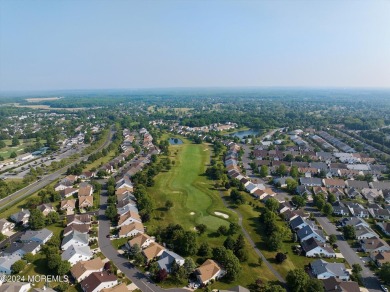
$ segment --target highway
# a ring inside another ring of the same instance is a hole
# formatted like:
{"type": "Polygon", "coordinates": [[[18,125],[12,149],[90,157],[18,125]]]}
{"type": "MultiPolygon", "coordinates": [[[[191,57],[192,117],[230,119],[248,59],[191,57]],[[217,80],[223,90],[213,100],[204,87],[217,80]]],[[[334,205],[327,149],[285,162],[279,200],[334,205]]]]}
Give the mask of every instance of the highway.
{"type": "Polygon", "coordinates": [[[108,138],[100,147],[90,154],[80,158],[76,161],[52,173],[45,176],[41,179],[31,184],[20,190],[19,190],[0,200],[0,205],[2,210],[10,206],[14,205],[17,201],[25,198],[45,187],[49,184],[57,179],[65,173],[68,168],[86,159],[88,156],[101,150],[109,145],[111,141],[114,134],[114,130],[111,130],[108,138]]]}

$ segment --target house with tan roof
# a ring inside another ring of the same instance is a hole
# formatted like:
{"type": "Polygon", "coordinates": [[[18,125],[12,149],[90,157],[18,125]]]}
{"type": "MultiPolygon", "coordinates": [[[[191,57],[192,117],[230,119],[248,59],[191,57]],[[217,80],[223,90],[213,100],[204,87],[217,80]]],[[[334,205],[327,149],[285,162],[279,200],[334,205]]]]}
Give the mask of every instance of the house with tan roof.
{"type": "Polygon", "coordinates": [[[216,280],[224,276],[225,272],[220,265],[215,262],[214,260],[208,259],[194,271],[198,280],[201,284],[206,285],[212,280],[216,280]]]}
{"type": "Polygon", "coordinates": [[[91,273],[88,277],[83,280],[80,285],[83,291],[86,292],[98,292],[105,288],[111,288],[119,284],[116,276],[114,274],[110,274],[106,271],[103,272],[95,272],[91,273]]]}
{"type": "Polygon", "coordinates": [[[148,261],[150,261],[162,255],[162,254],[165,250],[165,248],[159,244],[155,242],[152,242],[149,246],[142,251],[143,254],[147,260],[148,261]]]}
{"type": "Polygon", "coordinates": [[[377,238],[371,238],[367,239],[364,239],[360,241],[361,243],[361,248],[362,248],[364,252],[381,252],[390,251],[390,247],[384,240],[377,238]]]}
{"type": "Polygon", "coordinates": [[[254,192],[252,194],[254,197],[260,200],[262,200],[267,196],[274,196],[277,194],[270,188],[263,189],[265,190],[258,189],[254,192]]]}
{"type": "Polygon", "coordinates": [[[62,198],[66,198],[72,196],[72,195],[77,193],[78,191],[78,189],[77,188],[69,187],[70,188],[66,188],[62,190],[59,190],[59,192],[62,198]]]}
{"type": "Polygon", "coordinates": [[[380,267],[384,264],[386,263],[390,263],[390,251],[385,251],[383,252],[372,252],[370,253],[370,257],[375,263],[378,267],[380,267]]]}
{"type": "Polygon", "coordinates": [[[64,236],[66,236],[74,231],[76,231],[83,234],[88,234],[88,233],[90,229],[90,224],[71,224],[64,228],[63,235],[64,236]]]}
{"type": "Polygon", "coordinates": [[[0,219],[0,233],[4,234],[5,233],[12,231],[15,226],[15,224],[4,219],[0,219]]]}
{"type": "Polygon", "coordinates": [[[133,211],[129,211],[120,216],[118,223],[118,227],[119,227],[130,224],[134,222],[142,223],[142,221],[139,214],[133,211]]]}
{"type": "Polygon", "coordinates": [[[102,292],[127,292],[129,291],[125,283],[122,283],[118,285],[111,288],[105,288],[100,291],[102,292]]]}
{"type": "Polygon", "coordinates": [[[91,273],[95,272],[99,272],[103,271],[104,265],[100,257],[98,257],[91,260],[78,262],[72,267],[70,271],[72,275],[77,282],[80,282],[90,275],[91,273]]]}
{"type": "Polygon", "coordinates": [[[323,179],[323,185],[328,188],[334,188],[332,187],[339,188],[345,188],[345,181],[341,179],[323,179]]]}
{"type": "Polygon", "coordinates": [[[81,196],[78,197],[79,201],[79,207],[80,209],[89,208],[93,207],[93,196],[83,196],[79,197],[81,196]]]}
{"type": "Polygon", "coordinates": [[[144,227],[142,223],[134,222],[128,225],[124,225],[120,227],[119,236],[119,238],[128,237],[132,237],[138,234],[143,233],[144,233],[144,227]]]}
{"type": "Polygon", "coordinates": [[[141,249],[147,248],[151,243],[155,241],[154,237],[150,237],[150,236],[144,233],[140,233],[133,238],[129,240],[126,244],[126,248],[130,249],[132,247],[137,244],[141,249]]]}
{"type": "Polygon", "coordinates": [[[41,211],[42,212],[44,216],[46,216],[51,212],[56,212],[56,210],[52,205],[52,204],[47,203],[49,204],[42,204],[38,206],[37,205],[37,209],[41,211]]]}
{"type": "Polygon", "coordinates": [[[93,188],[92,185],[91,185],[87,183],[81,183],[78,192],[78,197],[85,196],[91,196],[93,192],[93,188]]]}
{"type": "Polygon", "coordinates": [[[79,215],[77,214],[75,215],[68,215],[67,218],[67,226],[71,225],[72,224],[91,224],[92,220],[91,219],[91,215],[87,214],[83,214],[79,215]]]}
{"type": "Polygon", "coordinates": [[[65,210],[67,215],[70,215],[74,213],[74,211],[76,204],[76,200],[74,199],[71,199],[67,200],[62,200],[60,206],[60,210],[65,210]]]}

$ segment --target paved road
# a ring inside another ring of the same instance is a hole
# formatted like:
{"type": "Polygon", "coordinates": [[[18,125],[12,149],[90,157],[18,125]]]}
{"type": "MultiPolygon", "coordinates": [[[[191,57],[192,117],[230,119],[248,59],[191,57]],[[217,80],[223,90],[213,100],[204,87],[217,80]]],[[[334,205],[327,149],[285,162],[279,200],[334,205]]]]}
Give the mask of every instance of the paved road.
{"type": "MultiPolygon", "coordinates": [[[[106,236],[110,231],[110,222],[104,214],[105,210],[107,206],[107,195],[105,191],[102,191],[100,199],[99,222],[99,228],[98,241],[100,249],[104,256],[111,260],[131,281],[137,285],[140,290],[144,292],[148,291],[155,292],[161,292],[168,291],[152,283],[150,279],[131,264],[129,262],[126,258],[120,255],[114,248],[111,243],[109,238],[106,238],[106,236]]],[[[175,288],[173,289],[169,289],[169,291],[178,292],[189,291],[186,289],[175,288]]]]}
{"type": "Polygon", "coordinates": [[[356,253],[342,237],[339,232],[336,228],[334,224],[331,223],[327,217],[315,217],[318,222],[324,230],[328,235],[333,234],[338,235],[337,237],[338,239],[336,243],[340,251],[344,257],[347,262],[352,266],[354,264],[359,264],[363,269],[361,273],[365,287],[371,291],[382,291],[380,287],[380,283],[378,279],[369,268],[364,265],[364,263],[356,253]]]}
{"type": "MultiPolygon", "coordinates": [[[[90,154],[80,158],[76,161],[50,174],[20,190],[17,191],[7,197],[0,200],[0,205],[2,209],[15,204],[19,200],[23,198],[27,197],[43,188],[52,182],[60,177],[69,167],[78,163],[87,158],[90,154]]],[[[113,137],[114,131],[111,131],[108,138],[103,145],[96,149],[93,153],[95,153],[101,150],[109,145],[113,137]]]]}

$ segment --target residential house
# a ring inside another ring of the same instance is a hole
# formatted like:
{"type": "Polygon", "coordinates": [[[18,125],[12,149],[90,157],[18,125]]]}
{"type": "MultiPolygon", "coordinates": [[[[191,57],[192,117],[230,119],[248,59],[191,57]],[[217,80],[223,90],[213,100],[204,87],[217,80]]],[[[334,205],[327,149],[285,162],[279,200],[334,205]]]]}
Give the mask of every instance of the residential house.
{"type": "Polygon", "coordinates": [[[54,190],[58,192],[64,190],[68,188],[72,188],[73,184],[72,182],[61,182],[57,183],[54,187],[54,190]]]}
{"type": "Polygon", "coordinates": [[[12,231],[15,226],[15,224],[4,219],[0,219],[0,233],[4,234],[12,231]]]}
{"type": "Polygon", "coordinates": [[[291,220],[290,222],[290,226],[292,230],[298,230],[308,225],[308,222],[301,217],[302,216],[297,216],[297,217],[291,220]]]}
{"type": "Polygon", "coordinates": [[[375,201],[375,199],[382,197],[383,199],[383,194],[382,190],[376,189],[366,188],[361,190],[361,194],[371,203],[375,201]]]}
{"type": "Polygon", "coordinates": [[[388,222],[377,222],[376,225],[379,226],[382,231],[388,236],[390,236],[390,223],[388,222]]]}
{"type": "Polygon", "coordinates": [[[71,271],[70,271],[74,279],[78,282],[80,282],[90,275],[91,273],[96,272],[102,272],[104,267],[104,264],[100,257],[98,257],[91,260],[85,261],[81,261],[77,262],[73,267],[72,265],[71,271]]]}
{"type": "Polygon", "coordinates": [[[61,201],[60,210],[65,210],[67,215],[72,215],[74,211],[76,204],[76,200],[74,199],[68,199],[70,200],[65,200],[61,201]]]}
{"type": "Polygon", "coordinates": [[[300,179],[300,184],[306,186],[313,187],[315,186],[320,187],[322,186],[322,182],[321,178],[311,177],[303,177],[301,178],[300,179]]]}
{"type": "Polygon", "coordinates": [[[88,171],[83,172],[80,176],[79,175],[80,179],[86,180],[89,180],[93,178],[94,176],[95,178],[96,173],[94,172],[88,171]]]}
{"type": "Polygon", "coordinates": [[[44,244],[52,238],[53,234],[53,232],[45,228],[40,230],[35,231],[31,230],[26,231],[20,238],[20,241],[23,242],[29,242],[33,241],[38,243],[40,244],[44,244]]]}
{"type": "Polygon", "coordinates": [[[129,211],[120,216],[118,223],[118,227],[119,227],[130,224],[134,222],[142,223],[142,221],[139,214],[133,211],[129,211]]]}
{"type": "Polygon", "coordinates": [[[372,252],[370,253],[370,257],[375,263],[378,267],[380,267],[384,264],[386,263],[390,263],[390,251],[385,251],[383,252],[372,252]]]}
{"type": "Polygon", "coordinates": [[[71,225],[72,224],[91,224],[91,215],[87,214],[82,214],[80,215],[68,215],[67,218],[67,226],[71,225]]]}
{"type": "Polygon", "coordinates": [[[52,204],[47,203],[49,204],[42,204],[38,206],[37,205],[37,209],[41,211],[42,212],[44,216],[46,216],[51,212],[56,212],[56,210],[52,205],[52,204]]]}
{"type": "Polygon", "coordinates": [[[335,277],[331,277],[326,279],[322,279],[322,280],[324,287],[325,292],[359,292],[361,291],[358,283],[353,281],[343,281],[335,278],[335,277]]]}
{"type": "Polygon", "coordinates": [[[349,188],[353,188],[357,190],[361,190],[367,188],[369,188],[369,185],[367,181],[351,180],[346,180],[345,183],[348,189],[349,188]]]}
{"type": "Polygon", "coordinates": [[[345,202],[345,204],[348,208],[349,209],[351,214],[354,216],[362,218],[369,218],[369,214],[368,210],[364,208],[361,204],[353,202],[345,202]]]}
{"type": "Polygon", "coordinates": [[[350,189],[345,189],[345,192],[348,197],[354,199],[361,199],[362,197],[362,195],[359,190],[358,190],[354,188],[348,188],[350,189]]]}
{"type": "Polygon", "coordinates": [[[7,282],[0,286],[0,292],[26,292],[30,291],[31,287],[31,283],[29,282],[7,282]]]}
{"type": "Polygon", "coordinates": [[[71,224],[64,228],[63,235],[64,237],[68,235],[74,231],[76,231],[83,234],[88,234],[90,229],[90,224],[71,224]]]}
{"type": "Polygon", "coordinates": [[[371,188],[381,190],[390,190],[390,181],[373,181],[375,182],[370,182],[369,184],[371,188]]]}
{"type": "Polygon", "coordinates": [[[117,277],[113,274],[107,272],[107,271],[104,271],[100,272],[94,272],[92,273],[82,281],[80,285],[83,291],[86,292],[98,292],[102,290],[102,289],[114,287],[114,286],[118,285],[118,281],[117,277]]]}
{"type": "Polygon", "coordinates": [[[183,265],[185,261],[184,258],[173,252],[168,250],[165,250],[162,254],[157,262],[158,266],[159,266],[160,270],[165,269],[169,274],[171,271],[171,267],[175,261],[178,266],[182,266],[183,265]]]}
{"type": "Polygon", "coordinates": [[[139,213],[139,211],[135,203],[134,205],[132,200],[125,200],[127,201],[122,201],[116,205],[117,209],[117,213],[120,217],[121,216],[126,213],[130,211],[134,212],[135,213],[139,213]],[[125,203],[125,202],[130,202],[126,204],[125,203]]]}
{"type": "Polygon", "coordinates": [[[141,233],[144,233],[144,227],[142,223],[136,222],[129,223],[131,224],[121,226],[120,229],[119,234],[119,238],[126,237],[131,237],[141,233]]]}
{"type": "Polygon", "coordinates": [[[344,180],[340,179],[323,179],[323,185],[328,188],[345,188],[345,184],[344,180]]]}
{"type": "Polygon", "coordinates": [[[151,243],[155,241],[155,239],[154,238],[147,235],[148,234],[141,234],[143,233],[136,235],[135,237],[131,239],[126,243],[126,247],[129,249],[133,246],[137,244],[141,249],[144,249],[148,247],[151,243]]]}
{"type": "Polygon", "coordinates": [[[326,279],[332,277],[342,280],[347,281],[349,280],[350,276],[344,264],[342,263],[330,263],[325,261],[321,259],[318,259],[310,264],[313,275],[318,279],[326,279]]]}
{"type": "Polygon", "coordinates": [[[125,283],[121,283],[121,284],[115,286],[111,288],[105,288],[100,291],[102,292],[128,292],[129,290],[126,285],[125,283]]]}
{"type": "Polygon", "coordinates": [[[28,223],[30,215],[30,212],[31,211],[22,209],[22,210],[18,212],[11,215],[10,218],[13,221],[18,224],[22,224],[24,225],[28,223]]]}
{"type": "Polygon", "coordinates": [[[78,192],[78,196],[79,198],[83,196],[91,196],[93,193],[93,189],[92,185],[89,184],[84,182],[80,184],[78,192]]]}
{"type": "Polygon", "coordinates": [[[28,253],[32,253],[34,256],[41,248],[41,244],[37,242],[32,241],[30,242],[15,242],[11,243],[8,247],[4,249],[2,253],[4,256],[17,255],[21,257],[28,253]]]}
{"type": "Polygon", "coordinates": [[[311,191],[308,186],[300,185],[298,187],[297,185],[296,192],[297,194],[303,196],[310,196],[312,194],[311,191]]]}
{"type": "MultiPolygon", "coordinates": [[[[12,273],[12,271],[11,266],[17,261],[21,259],[21,256],[15,254],[13,255],[0,257],[0,274],[6,274],[8,275],[12,273]]],[[[0,287],[1,289],[1,285],[0,287]]]]}
{"type": "Polygon", "coordinates": [[[316,228],[309,225],[306,225],[297,231],[297,236],[300,242],[307,240],[311,238],[314,238],[319,241],[323,243],[325,243],[326,242],[325,237],[322,231],[317,229],[316,228]]]}
{"type": "Polygon", "coordinates": [[[288,210],[294,210],[294,208],[290,202],[288,201],[286,201],[281,203],[280,202],[278,210],[279,214],[281,214],[287,211],[288,210]]]}
{"type": "Polygon", "coordinates": [[[337,201],[332,204],[333,208],[333,214],[337,216],[349,216],[350,212],[349,213],[349,208],[344,205],[345,204],[340,201],[337,201]]]}
{"type": "Polygon", "coordinates": [[[71,183],[72,185],[75,184],[78,178],[76,175],[69,175],[67,176],[61,180],[61,183],[71,183]]]}
{"type": "Polygon", "coordinates": [[[348,218],[343,218],[343,219],[339,221],[341,226],[353,226],[355,227],[364,226],[368,228],[370,227],[369,225],[364,219],[356,217],[350,217],[348,218]]]}
{"type": "Polygon", "coordinates": [[[216,280],[224,276],[225,272],[219,264],[214,261],[210,259],[207,259],[204,263],[195,270],[195,274],[197,278],[197,279],[201,284],[206,285],[212,280],[216,280]]]}
{"type": "Polygon", "coordinates": [[[390,211],[387,209],[383,209],[380,205],[376,204],[369,204],[368,207],[368,211],[374,219],[381,220],[389,220],[390,218],[390,211]]]}
{"type": "Polygon", "coordinates": [[[333,249],[327,244],[317,240],[313,237],[301,242],[302,249],[305,253],[306,257],[324,257],[329,258],[336,257],[336,255],[333,249]]]}
{"type": "Polygon", "coordinates": [[[89,242],[89,235],[87,234],[82,233],[75,230],[74,231],[70,233],[62,239],[61,249],[64,250],[68,249],[71,246],[88,246],[89,242]]]}
{"type": "Polygon", "coordinates": [[[69,262],[72,266],[76,264],[77,262],[90,260],[93,256],[92,252],[89,247],[90,246],[74,246],[70,245],[61,255],[62,260],[65,260],[69,262]]]}
{"type": "Polygon", "coordinates": [[[343,189],[339,188],[330,188],[329,187],[328,192],[334,194],[336,197],[337,198],[339,199],[345,195],[343,189]]]}
{"type": "Polygon", "coordinates": [[[272,197],[276,195],[276,194],[271,188],[267,188],[263,190],[259,189],[257,189],[252,195],[256,198],[260,200],[263,200],[265,197],[270,196],[272,197]]]}
{"type": "Polygon", "coordinates": [[[165,250],[165,248],[159,244],[155,242],[151,242],[148,247],[145,248],[142,252],[148,262],[162,255],[162,254],[165,250]]]}
{"type": "Polygon", "coordinates": [[[125,176],[124,177],[117,181],[115,189],[117,190],[122,189],[128,190],[129,192],[133,192],[134,187],[129,177],[125,176]]]}
{"type": "Polygon", "coordinates": [[[390,251],[390,247],[386,242],[381,239],[377,238],[367,238],[369,239],[365,239],[361,240],[361,247],[364,252],[379,252],[390,251]]]}
{"type": "Polygon", "coordinates": [[[78,191],[78,189],[77,188],[69,187],[59,191],[60,194],[62,198],[66,198],[71,196],[77,193],[78,191]]]}
{"type": "Polygon", "coordinates": [[[356,239],[360,240],[369,238],[373,238],[378,236],[372,229],[365,226],[355,226],[355,231],[356,239]]]}
{"type": "Polygon", "coordinates": [[[78,197],[79,203],[79,207],[80,209],[91,208],[93,207],[93,196],[80,196],[78,197]]]}
{"type": "Polygon", "coordinates": [[[327,188],[323,187],[313,187],[313,191],[314,195],[322,194],[326,196],[327,196],[327,188]]]}

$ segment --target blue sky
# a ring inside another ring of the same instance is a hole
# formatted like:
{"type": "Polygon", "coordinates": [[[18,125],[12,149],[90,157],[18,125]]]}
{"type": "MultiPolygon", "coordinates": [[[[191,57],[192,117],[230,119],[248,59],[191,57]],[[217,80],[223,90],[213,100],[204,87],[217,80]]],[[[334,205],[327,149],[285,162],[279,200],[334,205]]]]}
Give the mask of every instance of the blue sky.
{"type": "Polygon", "coordinates": [[[390,87],[390,0],[352,0],[311,0],[231,1],[227,0],[137,1],[114,0],[110,1],[70,1],[40,1],[0,0],[0,90],[34,90],[124,88],[253,86],[390,87]]]}

